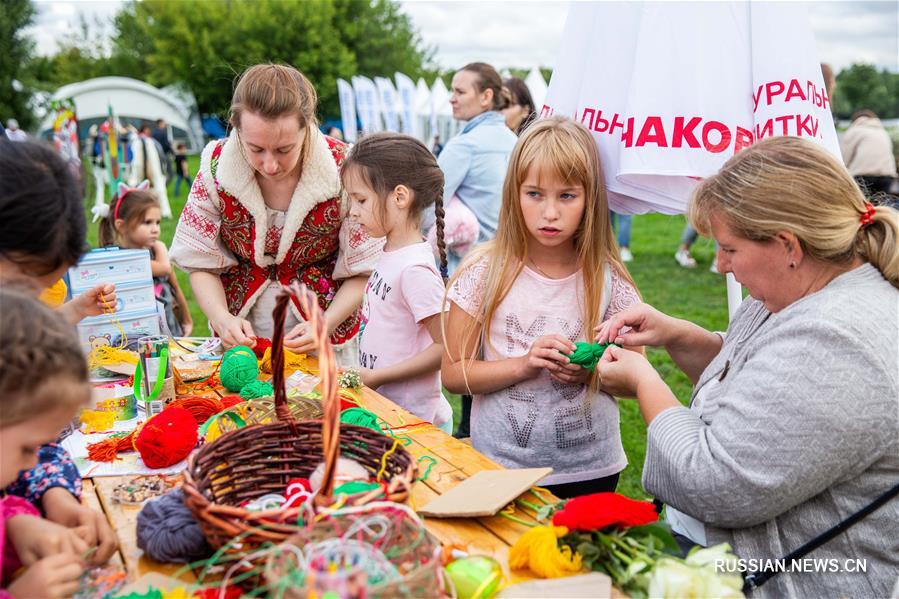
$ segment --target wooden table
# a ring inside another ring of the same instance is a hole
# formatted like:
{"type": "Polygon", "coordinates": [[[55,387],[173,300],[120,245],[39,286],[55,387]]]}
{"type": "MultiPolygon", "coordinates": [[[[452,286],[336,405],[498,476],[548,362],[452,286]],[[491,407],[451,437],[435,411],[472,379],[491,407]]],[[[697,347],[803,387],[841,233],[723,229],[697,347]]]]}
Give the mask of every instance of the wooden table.
{"type": "MultiPolygon", "coordinates": [[[[499,465],[475,450],[469,445],[450,436],[408,412],[372,390],[365,388],[362,394],[361,406],[377,414],[393,429],[395,434],[408,436],[413,442],[405,448],[417,459],[427,455],[437,460],[426,479],[414,485],[411,507],[421,506],[480,470],[503,469],[499,465]]],[[[510,548],[529,527],[500,516],[462,519],[424,519],[426,528],[444,544],[457,546],[471,554],[491,555],[501,564],[510,583],[519,582],[533,578],[528,571],[510,571],[508,567],[508,553],[510,548]]],[[[171,576],[183,569],[179,565],[163,564],[144,557],[136,542],[136,519],[140,508],[114,503],[111,498],[114,487],[132,477],[98,477],[84,480],[84,497],[88,504],[104,512],[118,535],[120,544],[119,554],[115,559],[121,560],[130,579],[134,580],[150,571],[171,576]]],[[[534,512],[516,505],[515,516],[524,521],[535,523],[534,512]]],[[[183,570],[178,577],[188,583],[196,582],[195,573],[183,570]]],[[[522,498],[540,506],[540,500],[528,492],[522,498]]],[[[427,464],[422,463],[420,469],[422,474],[427,464]]]]}

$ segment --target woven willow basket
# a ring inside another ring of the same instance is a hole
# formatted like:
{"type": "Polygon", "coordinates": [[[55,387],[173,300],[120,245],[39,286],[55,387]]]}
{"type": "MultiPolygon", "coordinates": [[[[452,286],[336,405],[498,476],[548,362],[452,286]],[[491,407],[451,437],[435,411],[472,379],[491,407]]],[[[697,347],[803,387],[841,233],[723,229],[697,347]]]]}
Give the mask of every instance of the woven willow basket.
{"type": "Polygon", "coordinates": [[[265,567],[265,578],[269,581],[270,595],[287,599],[305,599],[323,596],[330,589],[314,586],[325,581],[309,575],[307,569],[310,556],[322,553],[322,543],[337,541],[340,546],[355,542],[362,543],[381,553],[390,564],[393,576],[376,580],[366,577],[364,595],[370,599],[417,598],[432,598],[446,595],[442,577],[441,545],[437,539],[427,531],[418,516],[407,506],[389,502],[375,502],[359,507],[340,509],[309,525],[290,538],[268,557],[265,567]],[[299,563],[297,551],[290,551],[291,546],[306,558],[306,564],[299,563]],[[373,517],[390,524],[385,526],[375,522],[373,517]]]}
{"type": "Polygon", "coordinates": [[[328,339],[324,316],[312,291],[295,286],[283,290],[274,310],[273,359],[276,422],[252,425],[229,432],[194,451],[188,459],[184,485],[185,500],[211,545],[216,548],[227,546],[228,553],[245,555],[267,543],[279,543],[302,530],[296,523],[302,507],[255,512],[244,509],[240,504],[269,493],[283,494],[289,481],[297,477],[308,478],[320,463],[325,463],[322,485],[313,501],[316,508],[328,508],[336,503],[333,494],[337,460],[341,456],[356,461],[374,476],[385,466],[380,481],[383,489],[341,497],[340,505],[357,506],[377,499],[406,502],[416,475],[416,463],[407,451],[393,439],[370,429],[340,424],[337,379],[333,349],[328,339]],[[285,318],[291,296],[297,297],[317,339],[324,416],[322,420],[298,421],[290,415],[285,391],[283,343],[285,318]],[[239,543],[228,543],[239,534],[239,543]]]}

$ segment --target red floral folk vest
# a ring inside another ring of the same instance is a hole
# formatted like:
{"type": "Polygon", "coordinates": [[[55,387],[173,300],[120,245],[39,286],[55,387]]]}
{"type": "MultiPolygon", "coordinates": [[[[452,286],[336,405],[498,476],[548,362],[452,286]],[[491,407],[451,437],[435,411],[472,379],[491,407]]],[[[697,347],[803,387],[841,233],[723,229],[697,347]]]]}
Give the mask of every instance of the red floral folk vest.
{"type": "MultiPolygon", "coordinates": [[[[226,140],[222,140],[214,149],[211,158],[211,172],[219,198],[222,221],[220,231],[221,239],[239,263],[223,272],[221,277],[230,312],[237,315],[249,299],[258,291],[267,279],[278,280],[284,285],[297,281],[314,291],[323,310],[327,309],[341,284],[332,277],[337,258],[341,220],[340,197],[334,197],[319,203],[309,211],[285,257],[280,264],[262,267],[253,260],[256,229],[253,216],[238,200],[223,189],[216,177],[218,161],[226,140]]],[[[354,337],[359,328],[359,311],[355,310],[330,336],[332,344],[340,344],[354,337]]],[[[326,138],[333,157],[338,166],[343,162],[346,146],[341,141],[326,138]]],[[[303,313],[295,299],[293,304],[303,313]]]]}

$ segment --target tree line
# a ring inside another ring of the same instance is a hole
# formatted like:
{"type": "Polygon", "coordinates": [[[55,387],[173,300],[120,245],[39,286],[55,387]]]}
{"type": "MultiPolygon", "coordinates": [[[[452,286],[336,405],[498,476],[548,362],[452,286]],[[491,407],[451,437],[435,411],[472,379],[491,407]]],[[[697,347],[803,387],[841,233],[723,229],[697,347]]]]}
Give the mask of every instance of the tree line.
{"type": "MultiPolygon", "coordinates": [[[[95,77],[112,75],[132,77],[159,87],[181,83],[194,93],[201,113],[226,116],[235,75],[251,64],[270,61],[294,64],[310,78],[320,96],[320,115],[333,116],[340,114],[335,79],[356,75],[392,77],[398,70],[415,79],[423,75],[430,82],[440,75],[448,85],[453,73],[440,70],[433,61],[435,48],[428,46],[394,0],[181,0],[147,0],[125,3],[110,23],[90,23],[85,20],[61,39],[56,53],[51,56],[36,56],[34,41],[24,33],[37,15],[33,0],[1,0],[0,5],[0,116],[18,118],[23,129],[33,128],[40,109],[31,102],[35,92],[52,92],[61,86],[95,77]]],[[[833,114],[844,119],[860,108],[869,108],[883,118],[899,118],[899,73],[858,63],[839,72],[832,105],[833,114]]],[[[511,69],[513,75],[525,77],[527,69],[511,69]]],[[[548,80],[551,72],[544,68],[544,75],[548,80]]]]}

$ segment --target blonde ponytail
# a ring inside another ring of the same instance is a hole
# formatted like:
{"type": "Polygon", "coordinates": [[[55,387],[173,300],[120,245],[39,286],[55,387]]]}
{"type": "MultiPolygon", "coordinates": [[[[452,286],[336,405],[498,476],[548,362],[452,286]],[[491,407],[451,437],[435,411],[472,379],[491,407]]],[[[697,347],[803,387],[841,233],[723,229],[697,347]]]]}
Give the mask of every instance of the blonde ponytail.
{"type": "Polygon", "coordinates": [[[884,205],[875,207],[871,223],[860,227],[857,238],[857,250],[860,256],[877,268],[892,285],[899,288],[899,211],[884,205]]]}

